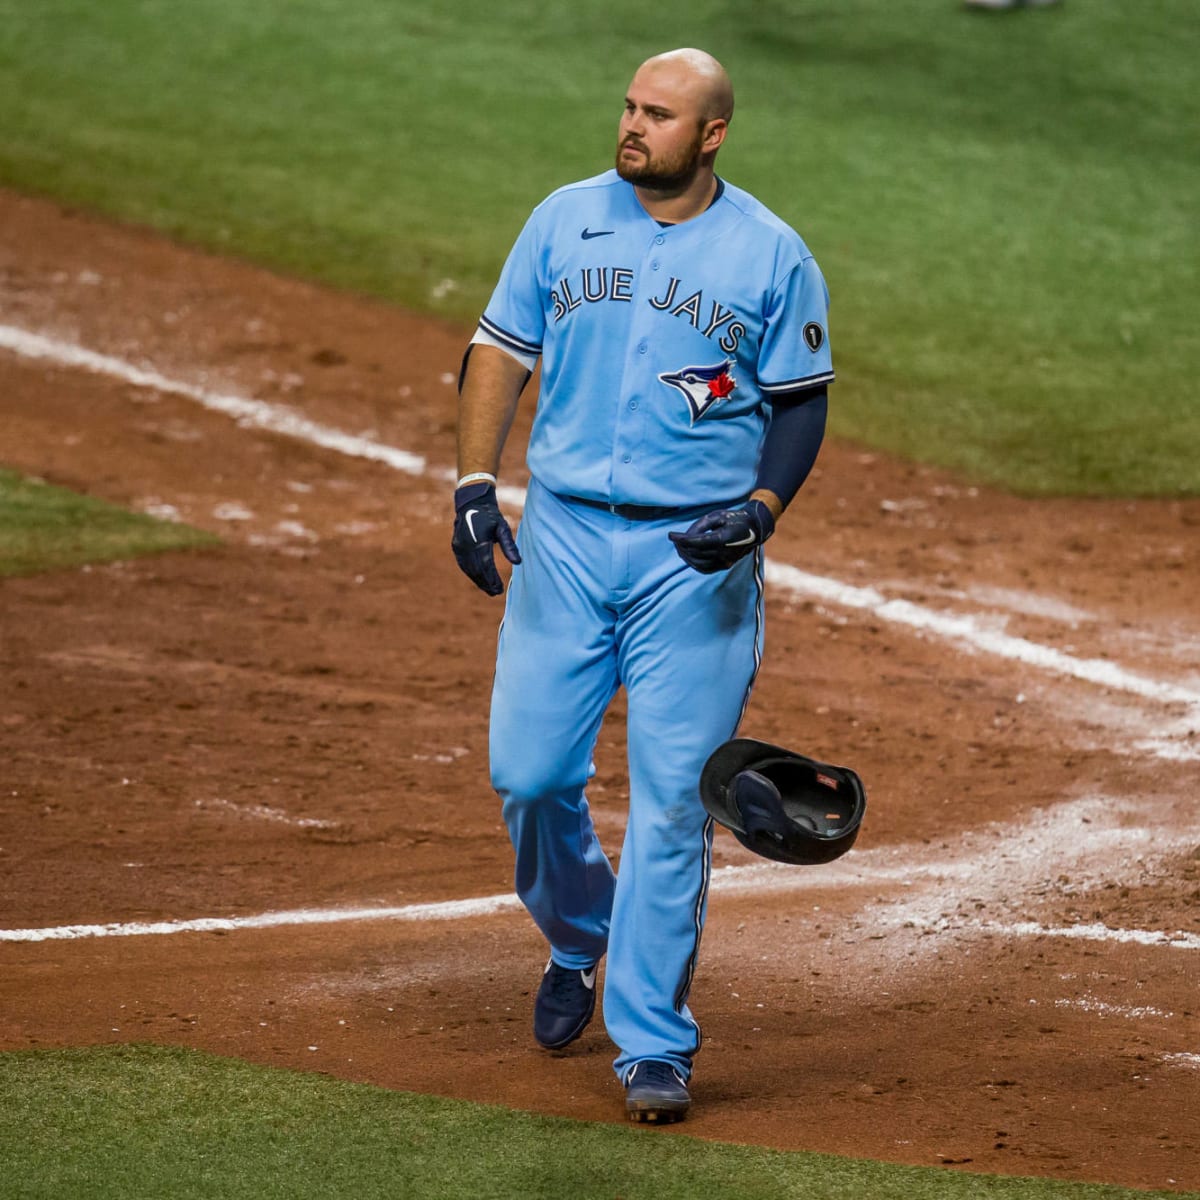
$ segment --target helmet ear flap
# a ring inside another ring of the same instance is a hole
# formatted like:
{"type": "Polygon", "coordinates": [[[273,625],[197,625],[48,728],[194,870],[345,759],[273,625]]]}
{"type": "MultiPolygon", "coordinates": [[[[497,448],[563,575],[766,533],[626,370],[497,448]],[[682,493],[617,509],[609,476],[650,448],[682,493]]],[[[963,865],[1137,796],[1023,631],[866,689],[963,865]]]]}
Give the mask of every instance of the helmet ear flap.
{"type": "Polygon", "coordinates": [[[730,786],[731,800],[740,820],[740,827],[733,830],[735,837],[748,849],[761,856],[777,861],[791,863],[803,860],[797,856],[797,832],[812,825],[802,818],[798,823],[795,815],[789,814],[779,787],[763,772],[747,768],[736,775],[730,786]]]}
{"type": "Polygon", "coordinates": [[[779,789],[767,776],[756,770],[747,769],[740,772],[733,781],[733,799],[741,818],[746,835],[751,837],[762,834],[771,835],[781,840],[787,833],[789,824],[779,789]]]}

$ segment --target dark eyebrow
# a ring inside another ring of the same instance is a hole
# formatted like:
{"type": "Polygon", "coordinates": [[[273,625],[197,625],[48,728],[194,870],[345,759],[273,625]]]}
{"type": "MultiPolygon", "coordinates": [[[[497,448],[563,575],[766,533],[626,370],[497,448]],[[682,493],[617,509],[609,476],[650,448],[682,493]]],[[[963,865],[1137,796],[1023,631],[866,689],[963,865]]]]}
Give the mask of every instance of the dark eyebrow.
{"type": "MultiPolygon", "coordinates": [[[[656,105],[644,105],[643,107],[647,113],[657,116],[668,117],[675,115],[672,110],[656,105]]],[[[639,107],[631,97],[625,96],[625,106],[635,108],[639,107]]]]}

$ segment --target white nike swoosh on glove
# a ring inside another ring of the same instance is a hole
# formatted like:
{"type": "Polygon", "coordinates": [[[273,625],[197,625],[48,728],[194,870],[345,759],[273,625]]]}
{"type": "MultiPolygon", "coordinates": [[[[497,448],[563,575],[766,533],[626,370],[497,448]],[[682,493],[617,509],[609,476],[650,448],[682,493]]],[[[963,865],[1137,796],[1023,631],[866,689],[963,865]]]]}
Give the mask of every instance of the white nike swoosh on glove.
{"type": "Polygon", "coordinates": [[[464,515],[464,519],[468,527],[468,530],[473,541],[477,542],[478,539],[474,532],[473,525],[473,518],[477,515],[479,510],[471,509],[464,515]]]}
{"type": "Polygon", "coordinates": [[[756,542],[757,538],[755,533],[752,530],[744,539],[728,542],[727,546],[734,547],[753,544],[756,542]]]}

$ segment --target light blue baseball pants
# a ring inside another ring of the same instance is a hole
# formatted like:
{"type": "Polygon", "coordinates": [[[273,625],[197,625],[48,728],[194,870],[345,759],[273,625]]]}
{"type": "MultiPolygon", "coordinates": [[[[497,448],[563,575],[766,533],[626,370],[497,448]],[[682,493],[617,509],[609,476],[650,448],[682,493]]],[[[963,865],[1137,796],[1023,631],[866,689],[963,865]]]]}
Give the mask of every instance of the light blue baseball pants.
{"type": "Polygon", "coordinates": [[[726,572],[705,576],[682,563],[666,533],[685,528],[707,509],[693,510],[668,519],[631,519],[558,497],[532,481],[517,538],[523,562],[514,568],[499,638],[490,727],[491,772],[515,852],[515,888],[562,966],[586,968],[607,953],[603,1003],[605,1025],[619,1052],[613,1066],[621,1079],[631,1064],[647,1057],[670,1061],[688,1076],[702,1037],[687,1003],[706,914],[713,826],[699,799],[698,780],[709,753],[736,732],[753,684],[763,645],[762,551],[752,553],[726,572]],[[621,686],[627,691],[630,800],[627,827],[616,874],[598,841],[585,795],[603,715],[621,686]]]}

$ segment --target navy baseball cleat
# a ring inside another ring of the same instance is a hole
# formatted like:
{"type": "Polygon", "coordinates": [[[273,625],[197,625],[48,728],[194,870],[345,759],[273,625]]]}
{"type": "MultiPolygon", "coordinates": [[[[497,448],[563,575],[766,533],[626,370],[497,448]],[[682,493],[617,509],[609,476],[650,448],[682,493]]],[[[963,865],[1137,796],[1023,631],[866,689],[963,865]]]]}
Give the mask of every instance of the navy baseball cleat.
{"type": "Polygon", "coordinates": [[[683,1120],[691,1102],[685,1080],[676,1068],[667,1062],[656,1060],[646,1060],[635,1063],[625,1076],[627,1114],[632,1121],[665,1123],[683,1120]]]}
{"type": "Polygon", "coordinates": [[[567,968],[558,965],[551,959],[546,966],[536,999],[534,1013],[534,1036],[540,1045],[548,1049],[561,1049],[577,1039],[592,1019],[596,1001],[595,989],[597,970],[595,963],[587,970],[567,968]]]}

